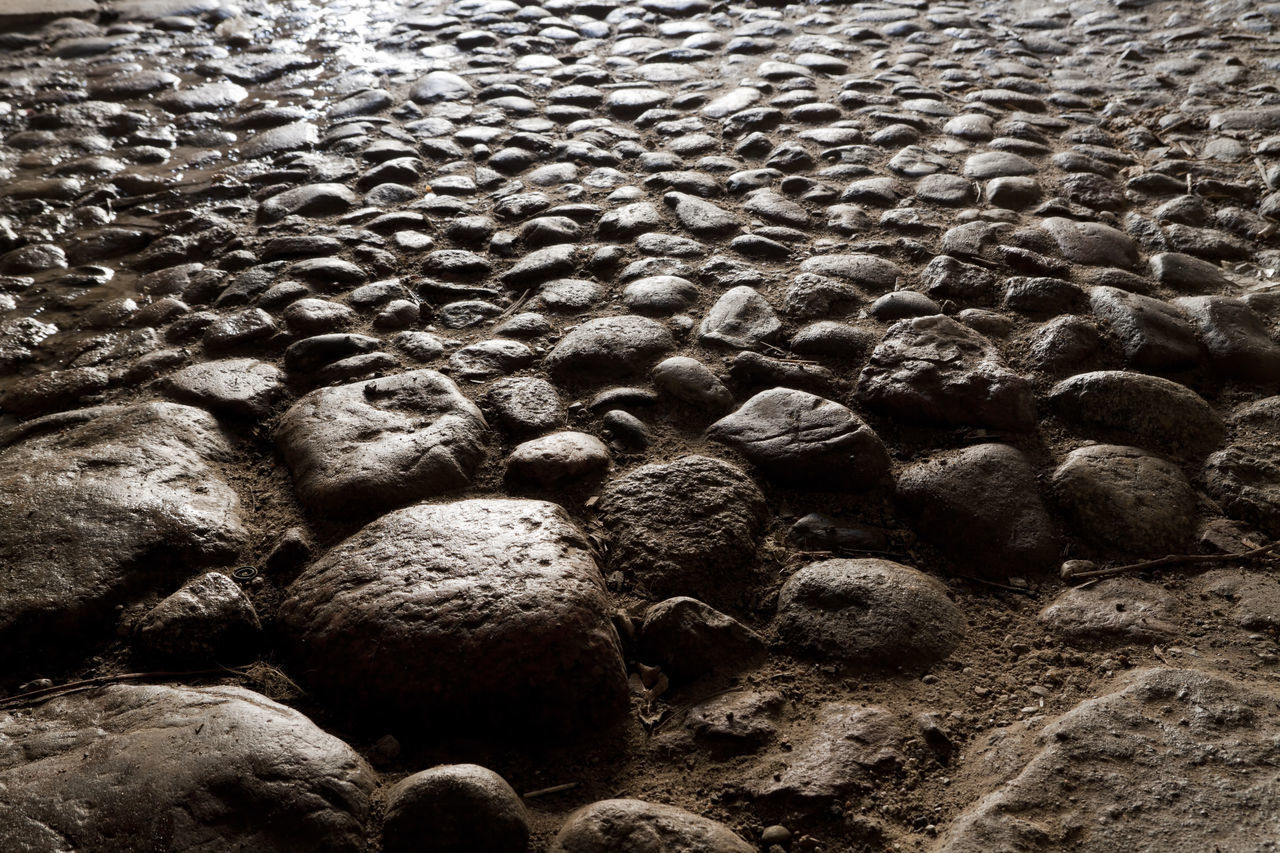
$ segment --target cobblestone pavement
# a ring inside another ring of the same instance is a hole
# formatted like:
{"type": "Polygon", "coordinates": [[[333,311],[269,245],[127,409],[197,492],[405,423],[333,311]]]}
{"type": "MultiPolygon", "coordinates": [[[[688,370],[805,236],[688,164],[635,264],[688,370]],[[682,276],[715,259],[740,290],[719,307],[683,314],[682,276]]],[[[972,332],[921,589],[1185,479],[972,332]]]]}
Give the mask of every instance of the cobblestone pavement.
{"type": "Polygon", "coordinates": [[[25,851],[324,850],[652,853],[822,851],[1275,850],[1280,836],[1280,591],[1269,546],[1280,533],[1280,34],[1280,3],[1137,0],[772,5],[685,0],[421,0],[9,0],[0,3],[0,638],[0,849],[25,851]]]}

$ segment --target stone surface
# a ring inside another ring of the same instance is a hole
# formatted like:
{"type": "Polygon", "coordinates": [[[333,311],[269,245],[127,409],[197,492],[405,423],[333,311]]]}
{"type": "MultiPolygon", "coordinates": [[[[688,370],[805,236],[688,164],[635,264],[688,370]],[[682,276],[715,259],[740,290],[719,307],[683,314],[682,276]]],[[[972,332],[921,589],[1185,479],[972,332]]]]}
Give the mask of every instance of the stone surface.
{"type": "Polygon", "coordinates": [[[1197,501],[1191,486],[1182,472],[1170,462],[1134,447],[1110,445],[1091,445],[1072,451],[1053,474],[1052,487],[1056,499],[1080,536],[1102,551],[1162,556],[1167,553],[1183,553],[1194,529],[1197,501]]]}
{"type": "Polygon", "coordinates": [[[733,673],[763,661],[767,651],[764,639],[755,631],[704,603],[690,597],[674,597],[655,604],[646,610],[638,638],[639,646],[646,659],[660,665],[664,671],[676,679],[693,680],[711,673],[733,673]]]}
{"type": "Polygon", "coordinates": [[[827,703],[820,707],[810,735],[787,756],[785,770],[770,781],[757,786],[758,795],[808,804],[828,802],[859,789],[881,775],[890,774],[900,768],[905,760],[902,750],[904,738],[902,730],[890,712],[881,706],[865,706],[848,703],[827,703]]]}
{"type": "Polygon", "coordinates": [[[1104,579],[1096,585],[1071,589],[1060,594],[1040,612],[1039,619],[1050,630],[1076,644],[1093,645],[1112,643],[1139,643],[1166,642],[1178,636],[1178,605],[1175,597],[1159,586],[1133,578],[1117,577],[1104,579]]]}
{"type": "Polygon", "coordinates": [[[296,850],[361,851],[367,849],[367,831],[376,776],[352,749],[297,712],[244,688],[114,684],[86,692],[56,696],[32,707],[0,712],[0,784],[6,792],[0,811],[0,835],[12,849],[57,851],[121,849],[210,849],[234,847],[266,851],[296,850]]]}
{"type": "Polygon", "coordinates": [[[1157,451],[1191,456],[1202,455],[1220,445],[1225,433],[1222,419],[1203,398],[1190,389],[1173,381],[1145,374],[1120,371],[1096,371],[1076,375],[1055,385],[1047,398],[1054,413],[1067,422],[1080,426],[1089,437],[1101,439],[1120,435],[1140,446],[1157,451]]]}
{"type": "Polygon", "coordinates": [[[619,378],[640,374],[675,346],[672,336],[661,324],[647,318],[623,316],[591,320],[574,329],[559,342],[545,360],[549,370],[561,380],[574,383],[619,378]]]}
{"type": "Polygon", "coordinates": [[[913,669],[925,668],[948,654],[965,633],[965,620],[941,583],[917,570],[883,559],[836,559],[813,563],[799,570],[783,585],[778,598],[777,633],[790,649],[825,659],[864,666],[913,669]]]}
{"type": "Polygon", "coordinates": [[[0,554],[7,569],[0,585],[0,634],[15,647],[28,647],[49,653],[48,639],[98,630],[110,619],[115,606],[200,568],[231,560],[248,541],[237,494],[220,473],[232,456],[228,442],[214,418],[205,411],[171,403],[147,403],[130,406],[87,409],[27,422],[0,452],[0,554]]]}
{"type": "Polygon", "coordinates": [[[164,599],[147,613],[138,624],[137,631],[140,643],[150,652],[160,657],[197,662],[232,661],[244,655],[261,629],[261,623],[251,601],[230,577],[218,572],[209,572],[192,580],[164,599]]]}
{"type": "Polygon", "coordinates": [[[477,728],[499,726],[567,731],[584,724],[606,722],[622,710],[625,686],[618,639],[610,622],[610,603],[587,541],[559,507],[539,500],[479,499],[442,504],[412,506],[381,517],[335,547],[292,582],[278,617],[292,644],[306,682],[340,708],[381,718],[430,716],[477,728]]]}
{"type": "Polygon", "coordinates": [[[597,801],[578,810],[568,817],[551,845],[551,853],[627,853],[631,851],[652,850],[667,853],[753,853],[754,847],[717,822],[671,806],[627,799],[597,801]]]}
{"type": "Polygon", "coordinates": [[[707,431],[707,436],[736,450],[771,477],[801,487],[822,487],[840,490],[859,491],[879,485],[889,474],[889,457],[883,443],[871,428],[846,407],[803,391],[779,388],[757,394],[736,411],[712,424],[707,431]]]}
{"type": "Polygon", "coordinates": [[[523,803],[508,783],[492,770],[472,764],[440,765],[415,773],[397,782],[387,795],[387,809],[383,824],[383,849],[389,853],[422,850],[424,843],[440,853],[464,853],[481,849],[495,853],[526,853],[529,839],[528,817],[523,803]]]}
{"type": "Polygon", "coordinates": [[[1027,381],[1003,365],[994,344],[951,318],[938,315],[899,321],[891,326],[873,352],[858,381],[858,398],[863,404],[892,416],[908,420],[986,426],[1014,431],[1028,431],[1034,423],[1034,399],[1027,381]]]}
{"type": "Polygon", "coordinates": [[[484,456],[486,424],[478,408],[465,397],[450,380],[435,371],[422,370],[315,391],[299,400],[281,419],[275,438],[291,471],[300,500],[309,510],[323,515],[366,514],[459,488],[469,483],[474,469],[484,456]]]}
{"type": "Polygon", "coordinates": [[[1125,687],[1082,702],[1041,731],[1024,735],[1022,750],[1009,756],[1016,763],[1015,776],[977,801],[954,822],[937,849],[951,853],[976,853],[995,849],[1027,851],[1066,844],[1089,853],[1148,847],[1187,850],[1215,846],[1248,848],[1278,832],[1272,807],[1278,795],[1269,757],[1276,726],[1273,695],[1241,683],[1194,670],[1144,669],[1127,678],[1125,687]],[[1128,803],[1125,820],[1103,819],[1118,802],[1128,803]],[[1194,789],[1196,797],[1170,796],[1168,792],[1194,789]]]}
{"type": "Polygon", "coordinates": [[[896,486],[899,500],[912,516],[916,532],[968,570],[983,577],[1019,576],[1055,568],[1061,547],[1054,523],[1040,498],[1035,469],[1025,455],[1009,445],[983,444],[957,451],[940,453],[903,470],[896,486]]]}
{"type": "Polygon", "coordinates": [[[217,360],[189,366],[173,374],[168,381],[168,392],[178,400],[208,408],[216,412],[250,418],[262,418],[286,393],[283,371],[270,364],[250,358],[217,360]]]}
{"type": "Polygon", "coordinates": [[[599,505],[601,518],[612,539],[609,567],[631,575],[654,595],[691,595],[717,604],[751,578],[757,545],[767,519],[764,498],[753,481],[734,466],[719,460],[697,455],[683,457],[670,463],[642,466],[606,484],[599,505]]]}

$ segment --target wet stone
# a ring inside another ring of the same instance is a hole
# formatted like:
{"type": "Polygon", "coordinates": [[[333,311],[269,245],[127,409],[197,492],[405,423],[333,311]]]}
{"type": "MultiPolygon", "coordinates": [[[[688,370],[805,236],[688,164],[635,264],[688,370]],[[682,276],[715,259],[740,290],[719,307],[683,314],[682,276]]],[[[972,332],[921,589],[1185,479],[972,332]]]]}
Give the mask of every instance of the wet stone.
{"type": "Polygon", "coordinates": [[[215,412],[250,418],[261,418],[286,394],[283,372],[272,365],[251,358],[216,360],[186,367],[167,378],[167,387],[170,394],[178,400],[211,409],[215,412]]]}
{"type": "Polygon", "coordinates": [[[593,477],[605,473],[612,461],[607,447],[598,438],[584,433],[567,431],[554,433],[522,443],[515,448],[507,459],[507,478],[548,487],[593,477]]]}
{"type": "Polygon", "coordinates": [[[858,381],[858,397],[863,404],[896,417],[919,421],[980,425],[1025,432],[1034,426],[1034,404],[1031,389],[1027,381],[1001,364],[998,352],[990,341],[948,317],[938,315],[900,321],[892,325],[872,354],[858,381]]]}
{"type": "Polygon", "coordinates": [[[188,687],[167,685],[113,684],[99,690],[58,696],[31,709],[0,713],[0,735],[9,746],[0,758],[0,782],[8,791],[3,829],[7,842],[22,850],[109,849],[125,837],[138,846],[193,849],[231,845],[265,851],[287,851],[302,846],[355,853],[364,849],[376,776],[356,752],[297,712],[242,687],[188,687]],[[259,804],[246,812],[244,802],[259,804]]]}
{"type": "Polygon", "coordinates": [[[0,504],[8,507],[0,551],[9,570],[0,591],[0,633],[15,645],[39,644],[49,636],[96,631],[111,616],[111,608],[162,582],[165,576],[230,560],[247,541],[235,492],[217,471],[231,459],[231,448],[214,418],[205,411],[171,403],[147,403],[126,407],[99,407],[29,422],[22,428],[25,437],[0,450],[5,475],[0,480],[0,504]],[[146,490],[135,488],[139,481],[153,484],[146,490]]]}
{"type": "Polygon", "coordinates": [[[479,730],[499,725],[554,732],[611,720],[625,706],[625,683],[618,641],[610,622],[610,604],[586,539],[558,506],[540,501],[477,498],[453,503],[417,505],[385,515],[332,549],[291,583],[279,617],[304,665],[308,684],[340,708],[383,719],[428,714],[479,730]]]}
{"type": "Polygon", "coordinates": [[[261,629],[260,621],[251,601],[231,578],[219,572],[210,572],[191,580],[151,609],[137,624],[138,640],[150,654],[162,659],[190,663],[233,661],[246,655],[261,629]]]}
{"type": "Polygon", "coordinates": [[[778,388],[755,395],[736,411],[713,424],[706,430],[708,438],[732,447],[772,478],[803,488],[825,488],[843,491],[860,491],[880,485],[889,473],[888,453],[879,437],[853,412],[838,403],[798,390],[778,388]]]}
{"type": "Polygon", "coordinates": [[[300,399],[282,418],[275,437],[292,474],[301,504],[319,515],[365,514],[460,488],[469,482],[474,469],[484,456],[485,422],[479,410],[444,376],[428,369],[315,391],[300,399]]]}

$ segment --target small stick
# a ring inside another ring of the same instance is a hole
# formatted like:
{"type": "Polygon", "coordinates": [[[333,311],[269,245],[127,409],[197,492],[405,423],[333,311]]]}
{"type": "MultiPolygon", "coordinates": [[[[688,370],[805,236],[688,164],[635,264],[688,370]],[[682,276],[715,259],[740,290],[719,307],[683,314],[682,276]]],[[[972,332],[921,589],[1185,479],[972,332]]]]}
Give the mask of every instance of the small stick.
{"type": "Polygon", "coordinates": [[[971,576],[959,575],[958,577],[964,580],[1030,596],[1035,595],[1031,590],[971,576]]]}
{"type": "Polygon", "coordinates": [[[555,794],[571,790],[579,786],[580,782],[571,782],[540,789],[523,794],[523,799],[528,799],[555,794]]]}
{"type": "Polygon", "coordinates": [[[0,706],[7,706],[58,694],[116,682],[148,679],[153,678],[171,678],[213,675],[224,675],[231,673],[244,678],[245,673],[225,668],[184,671],[169,671],[139,672],[100,676],[35,690],[0,698],[0,706]]]}
{"type": "Polygon", "coordinates": [[[1245,552],[1217,555],[1169,555],[1161,558],[1115,567],[1088,571],[1072,572],[1064,571],[1062,576],[1064,580],[1071,581],[1079,579],[1105,577],[1133,571],[1137,571],[1164,566],[1193,563],[1211,563],[1253,559],[1271,553],[1280,547],[1280,541],[1245,552]]]}

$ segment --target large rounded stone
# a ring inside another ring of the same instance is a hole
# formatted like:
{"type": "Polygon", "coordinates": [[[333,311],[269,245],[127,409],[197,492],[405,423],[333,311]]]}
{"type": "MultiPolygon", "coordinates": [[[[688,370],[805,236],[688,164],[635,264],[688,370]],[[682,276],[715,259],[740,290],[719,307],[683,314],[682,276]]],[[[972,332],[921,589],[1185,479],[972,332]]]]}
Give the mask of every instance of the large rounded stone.
{"type": "Polygon", "coordinates": [[[1169,462],[1133,447],[1110,445],[1091,445],[1072,451],[1054,473],[1052,482],[1056,499],[1081,536],[1102,550],[1156,555],[1184,551],[1194,531],[1197,501],[1194,491],[1181,470],[1169,462]]]}
{"type": "Polygon", "coordinates": [[[437,505],[417,505],[385,515],[335,547],[292,582],[279,616],[301,663],[305,680],[340,706],[374,716],[408,716],[458,720],[471,727],[498,724],[569,730],[614,716],[625,704],[625,679],[607,593],[585,538],[559,507],[543,501],[484,499],[437,505]]]}
{"type": "Polygon", "coordinates": [[[983,336],[947,316],[935,315],[894,322],[872,354],[858,381],[858,396],[863,403],[890,416],[910,420],[990,427],[1029,432],[1035,424],[1034,396],[1027,380],[1002,365],[997,348],[983,336]]]}
{"type": "Polygon", "coordinates": [[[1059,543],[1052,521],[1039,496],[1035,472],[1026,456],[1009,445],[987,444],[939,454],[906,469],[898,481],[898,497],[914,517],[914,530],[958,563],[982,576],[996,577],[1021,574],[1051,568],[1059,554],[1059,543]]]}
{"type": "Polygon", "coordinates": [[[661,596],[689,595],[711,601],[722,601],[747,580],[768,515],[763,495],[749,477],[726,462],[702,456],[686,456],[671,463],[642,466],[606,485],[598,507],[612,539],[610,566],[633,575],[651,593],[661,596]]]}
{"type": "Polygon", "coordinates": [[[1055,414],[1064,420],[1097,430],[1118,431],[1134,443],[1157,450],[1190,455],[1202,454],[1220,444],[1224,434],[1223,420],[1203,398],[1187,387],[1161,377],[1122,371],[1095,371],[1074,376],[1057,384],[1050,393],[1049,400],[1055,414]]]}
{"type": "Polygon", "coordinates": [[[888,452],[877,434],[849,409],[835,402],[798,390],[776,388],[755,395],[736,411],[711,425],[707,431],[708,437],[734,448],[772,477],[808,488],[823,487],[845,490],[860,490],[875,486],[885,479],[889,471],[888,452]]]}
{"type": "Polygon", "coordinates": [[[601,379],[623,378],[641,374],[676,345],[669,331],[660,324],[647,318],[632,316],[598,318],[585,322],[567,334],[546,358],[546,366],[556,378],[564,382],[581,383],[601,379]]]}
{"type": "Polygon", "coordinates": [[[388,377],[314,391],[297,402],[283,417],[275,437],[295,480],[299,499],[309,510],[322,515],[364,515],[465,486],[483,455],[487,426],[478,408],[460,393],[452,381],[433,370],[419,370],[388,377]]]}
{"type": "Polygon", "coordinates": [[[552,843],[551,853],[754,853],[755,848],[721,824],[675,807],[635,800],[619,799],[596,802],[571,814],[552,843]]]}
{"type": "Polygon", "coordinates": [[[219,471],[231,458],[231,449],[216,420],[204,410],[171,403],[148,403],[125,407],[108,406],[63,413],[24,423],[2,438],[0,453],[0,566],[0,644],[15,650],[19,642],[50,652],[46,641],[95,630],[110,618],[114,607],[151,588],[176,585],[187,573],[233,559],[249,538],[240,518],[238,497],[219,471]]]}
{"type": "Polygon", "coordinates": [[[854,664],[882,667],[926,667],[947,655],[964,634],[965,620],[939,581],[915,569],[882,559],[835,559],[815,563],[798,570],[779,591],[777,629],[780,637],[796,651],[854,664]]]}
{"type": "Polygon", "coordinates": [[[119,684],[56,697],[35,706],[0,712],[0,835],[6,850],[55,851],[162,850],[366,851],[366,827],[375,775],[353,750],[299,713],[243,688],[119,684]]]}
{"type": "Polygon", "coordinates": [[[383,850],[387,853],[407,853],[426,850],[435,853],[526,853],[529,837],[528,817],[523,803],[508,783],[492,770],[472,764],[439,766],[408,776],[389,790],[383,828],[383,850]]]}

